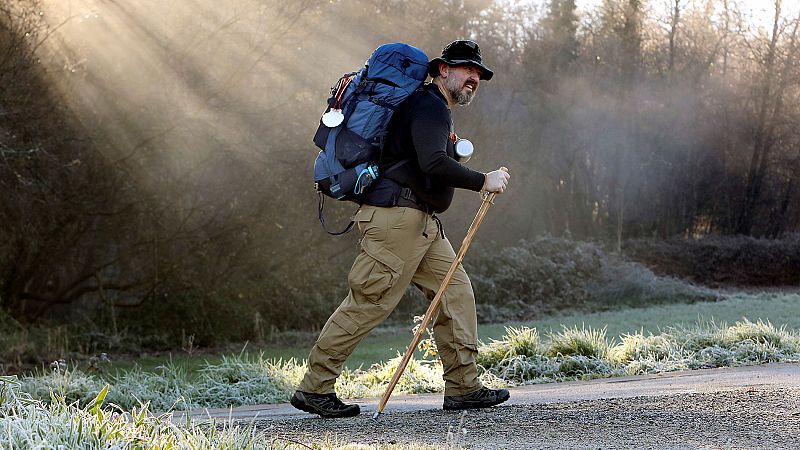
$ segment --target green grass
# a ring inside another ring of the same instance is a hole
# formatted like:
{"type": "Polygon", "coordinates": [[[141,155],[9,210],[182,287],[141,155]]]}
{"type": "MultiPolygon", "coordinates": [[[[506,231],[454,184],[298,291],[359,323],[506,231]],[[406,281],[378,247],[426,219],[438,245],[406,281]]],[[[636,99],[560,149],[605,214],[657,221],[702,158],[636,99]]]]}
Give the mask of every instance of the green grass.
{"type": "MultiPolygon", "coordinates": [[[[735,366],[785,361],[800,362],[800,332],[766,322],[743,319],[731,325],[706,322],[668,327],[657,334],[634,332],[622,336],[619,341],[607,339],[604,329],[565,327],[558,333],[549,333],[543,341],[534,328],[508,328],[505,336],[479,348],[478,361],[483,370],[483,382],[495,386],[526,384],[728,366],[735,366]]],[[[224,358],[220,364],[208,364],[191,380],[186,371],[173,365],[162,367],[152,373],[138,370],[121,374],[110,381],[109,401],[127,410],[145,402],[157,410],[212,408],[258,404],[287,402],[305,369],[304,363],[291,360],[283,362],[238,355],[224,358]]],[[[75,370],[55,369],[46,375],[22,378],[21,390],[42,401],[61,398],[83,405],[91,405],[93,396],[105,385],[101,378],[75,370]]],[[[401,359],[397,357],[363,370],[345,369],[336,386],[339,395],[346,398],[378,397],[384,392],[401,359]]],[[[399,393],[430,393],[444,391],[440,361],[411,360],[395,390],[399,393]]]]}
{"type": "MultiPolygon", "coordinates": [[[[243,354],[250,357],[256,357],[262,354],[265,359],[300,360],[307,359],[312,344],[305,345],[259,346],[249,344],[240,351],[220,354],[211,354],[199,353],[192,355],[185,353],[178,353],[155,356],[146,356],[133,359],[115,360],[107,374],[112,375],[117,372],[138,369],[145,371],[151,371],[167,363],[182,367],[192,375],[207,364],[219,364],[225,356],[236,354],[243,354]]],[[[380,329],[371,335],[367,336],[347,361],[345,367],[354,370],[361,368],[367,368],[373,364],[385,361],[405,352],[412,337],[410,325],[408,329],[397,327],[380,329]]],[[[415,356],[422,358],[422,352],[416,352],[415,356]]]]}
{"type": "MultiPolygon", "coordinates": [[[[502,332],[484,343],[479,350],[478,362],[485,370],[483,381],[494,386],[579,379],[780,361],[800,360],[800,335],[795,324],[800,295],[771,295],[737,296],[715,304],[700,305],[664,306],[617,313],[601,313],[582,316],[563,316],[550,322],[520,324],[516,327],[503,327],[502,332]],[[559,330],[529,328],[557,322],[559,330]]],[[[22,388],[39,400],[48,400],[51,391],[71,401],[87,404],[106,382],[112,385],[108,400],[124,408],[132,408],[140,402],[149,402],[155,410],[188,409],[286,402],[305,371],[304,362],[291,359],[270,359],[270,354],[241,353],[222,356],[216,361],[206,361],[200,369],[187,370],[184,364],[169,363],[150,371],[139,368],[104,378],[75,369],[56,368],[38,376],[24,378],[22,388]]],[[[410,330],[395,335],[384,331],[372,339],[383,342],[384,359],[371,366],[346,367],[337,386],[340,395],[351,398],[378,396],[383,392],[398,362],[397,353],[386,352],[386,341],[390,339],[410,339],[410,330]]],[[[439,362],[412,360],[396,389],[398,393],[440,392],[443,388],[439,362]]]]}
{"type": "MultiPolygon", "coordinates": [[[[551,316],[536,320],[503,324],[479,324],[479,338],[485,342],[502,338],[507,332],[506,327],[523,327],[536,328],[541,335],[562,332],[562,327],[573,328],[590,327],[594,329],[606,328],[606,335],[610,338],[619,340],[625,334],[639,331],[657,333],[665,327],[682,324],[689,325],[702,321],[713,321],[717,323],[733,323],[745,317],[753,321],[768,321],[777,326],[783,325],[791,329],[800,329],[800,294],[765,293],[761,294],[737,294],[728,296],[722,301],[667,305],[593,313],[573,313],[551,316]]],[[[404,352],[411,339],[412,318],[407,328],[396,327],[379,329],[363,341],[347,361],[345,367],[352,370],[369,368],[373,364],[384,362],[404,352]]],[[[194,373],[207,363],[218,364],[225,355],[201,355],[174,354],[170,356],[140,358],[134,361],[115,361],[112,368],[124,371],[130,370],[137,366],[144,371],[153,371],[156,367],[170,362],[194,373]]],[[[248,345],[244,354],[254,358],[261,354],[267,359],[307,359],[310,344],[273,347],[259,347],[248,345]]],[[[422,352],[416,352],[415,357],[422,360],[422,352]]]]}
{"type": "MultiPolygon", "coordinates": [[[[102,375],[58,366],[18,381],[12,377],[0,377],[0,444],[0,448],[58,447],[86,449],[125,448],[128,442],[140,443],[142,447],[271,449],[276,448],[305,448],[286,441],[273,441],[271,436],[256,432],[253,426],[174,425],[167,416],[157,416],[149,412],[262,403],[285,402],[300,379],[311,339],[300,336],[297,345],[254,348],[217,355],[189,354],[140,360],[136,369],[132,362],[115,361],[102,375]]],[[[556,315],[538,320],[499,325],[481,325],[479,362],[484,369],[483,382],[493,387],[690,369],[800,360],[800,294],[736,294],[717,302],[669,305],[596,313],[556,315]]],[[[368,337],[349,360],[336,389],[347,398],[381,396],[411,336],[412,320],[407,327],[385,328],[368,337]]],[[[422,360],[419,351],[396,388],[397,393],[442,392],[441,364],[422,360]]],[[[315,448],[347,448],[339,443],[315,442],[315,448]]],[[[386,448],[421,448],[410,445],[386,448]]]]}
{"type": "MultiPolygon", "coordinates": [[[[50,373],[37,377],[0,377],[0,448],[73,448],[77,449],[156,448],[196,449],[202,448],[259,449],[310,447],[296,441],[278,440],[256,429],[254,422],[243,426],[228,421],[222,424],[174,423],[170,412],[155,416],[150,410],[166,411],[287,401],[304,368],[293,360],[282,362],[239,355],[222,358],[220,364],[207,364],[192,381],[185,370],[174,365],[162,366],[157,373],[135,371],[122,375],[109,385],[96,376],[55,367],[50,373]]],[[[606,336],[606,328],[596,329],[586,325],[566,327],[542,339],[536,329],[507,327],[505,336],[479,348],[479,361],[484,369],[483,383],[496,386],[560,381],[712,367],[745,365],[781,361],[800,361],[800,332],[765,321],[743,319],[731,325],[704,322],[666,327],[657,334],[637,332],[623,335],[618,343],[606,336]]],[[[395,358],[363,370],[344,370],[336,391],[345,398],[381,395],[400,360],[395,358]]],[[[443,392],[442,369],[438,362],[412,360],[396,388],[397,393],[443,392]]],[[[314,448],[349,448],[328,441],[314,444],[314,448]]],[[[408,449],[422,448],[414,445],[384,448],[408,449]]]]}
{"type": "Polygon", "coordinates": [[[685,304],[665,305],[595,313],[557,315],[537,320],[518,322],[502,325],[483,325],[478,327],[482,339],[492,338],[496,339],[504,334],[506,326],[525,326],[538,329],[540,333],[559,332],[563,326],[569,328],[586,326],[598,329],[605,327],[608,337],[618,338],[627,333],[638,331],[656,333],[669,326],[682,324],[689,325],[702,321],[713,321],[717,323],[733,323],[746,317],[752,321],[768,321],[777,326],[785,326],[791,329],[800,329],[800,294],[765,293],[763,294],[738,294],[727,296],[722,301],[685,304]]]}

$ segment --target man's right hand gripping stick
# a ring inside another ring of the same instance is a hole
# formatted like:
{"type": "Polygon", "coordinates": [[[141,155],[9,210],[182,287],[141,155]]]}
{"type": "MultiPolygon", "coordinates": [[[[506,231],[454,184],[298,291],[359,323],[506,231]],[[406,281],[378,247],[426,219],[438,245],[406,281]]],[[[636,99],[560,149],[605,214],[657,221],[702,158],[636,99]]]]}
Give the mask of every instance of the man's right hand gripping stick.
{"type": "Polygon", "coordinates": [[[489,208],[493,203],[495,195],[504,191],[508,178],[508,169],[502,166],[499,170],[488,173],[484,185],[485,192],[482,203],[463,241],[461,246],[446,275],[440,287],[425,314],[419,327],[406,351],[387,388],[372,419],[377,419],[382,413],[396,385],[403,373],[414,352],[441,302],[442,297],[458,267],[462,262],[469,247],[489,208]],[[489,179],[494,173],[496,178],[493,184],[489,185],[489,179]]]}

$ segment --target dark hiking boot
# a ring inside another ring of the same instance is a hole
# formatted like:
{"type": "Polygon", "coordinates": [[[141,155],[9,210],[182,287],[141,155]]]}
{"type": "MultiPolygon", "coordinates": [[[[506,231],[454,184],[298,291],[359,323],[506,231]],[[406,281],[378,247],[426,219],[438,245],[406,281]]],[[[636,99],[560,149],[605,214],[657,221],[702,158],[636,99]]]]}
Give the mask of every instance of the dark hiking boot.
{"type": "Polygon", "coordinates": [[[490,389],[483,387],[479,390],[469,394],[460,396],[444,396],[443,410],[458,410],[484,408],[494,406],[504,402],[510,398],[510,392],[506,389],[490,389]]]}
{"type": "Polygon", "coordinates": [[[300,410],[314,414],[317,414],[325,418],[329,418],[352,417],[360,414],[360,407],[357,405],[349,405],[345,404],[337,397],[335,393],[329,394],[316,394],[296,391],[290,401],[291,405],[300,410]]]}

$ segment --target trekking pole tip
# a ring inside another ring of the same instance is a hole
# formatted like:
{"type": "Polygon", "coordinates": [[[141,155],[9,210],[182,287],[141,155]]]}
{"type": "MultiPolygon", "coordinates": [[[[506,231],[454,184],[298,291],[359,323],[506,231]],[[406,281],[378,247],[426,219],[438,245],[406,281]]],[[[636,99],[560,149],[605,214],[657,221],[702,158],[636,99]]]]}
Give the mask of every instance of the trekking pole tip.
{"type": "Polygon", "coordinates": [[[380,411],[376,411],[373,416],[372,419],[376,421],[379,419],[382,414],[382,412],[380,411]]]}

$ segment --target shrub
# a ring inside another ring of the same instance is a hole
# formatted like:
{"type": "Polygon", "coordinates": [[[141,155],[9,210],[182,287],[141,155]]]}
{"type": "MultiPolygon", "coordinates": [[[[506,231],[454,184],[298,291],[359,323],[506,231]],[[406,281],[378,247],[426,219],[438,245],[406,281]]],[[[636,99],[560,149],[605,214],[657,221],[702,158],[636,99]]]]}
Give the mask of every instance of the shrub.
{"type": "Polygon", "coordinates": [[[478,317],[483,322],[495,322],[511,320],[523,320],[554,312],[572,309],[598,311],[628,307],[641,307],[655,304],[684,303],[717,300],[719,296],[718,292],[674,278],[658,276],[641,264],[608,254],[593,243],[544,236],[531,241],[521,241],[515,246],[492,252],[475,251],[464,261],[478,299],[478,317]]]}
{"type": "Polygon", "coordinates": [[[4,329],[0,323],[0,374],[21,374],[26,371],[30,372],[54,361],[64,359],[86,361],[101,353],[109,352],[132,353],[140,341],[138,336],[129,334],[125,331],[114,332],[106,329],[105,325],[84,321],[64,325],[41,324],[23,327],[18,324],[4,329]]]}
{"type": "Polygon", "coordinates": [[[744,236],[726,236],[710,235],[697,240],[675,239],[666,241],[630,240],[625,243],[625,253],[635,259],[655,268],[659,273],[682,277],[705,284],[759,285],[764,286],[797,285],[800,281],[800,274],[794,269],[800,266],[800,234],[796,233],[780,239],[763,239],[744,236]]]}
{"type": "Polygon", "coordinates": [[[702,301],[714,301],[720,298],[720,294],[711,289],[697,286],[685,281],[670,277],[658,277],[649,269],[638,263],[623,260],[616,257],[608,257],[603,260],[601,275],[591,280],[588,284],[587,289],[590,294],[589,309],[598,311],[631,307],[641,307],[659,304],[692,303],[702,301]]]}
{"type": "MultiPolygon", "coordinates": [[[[264,342],[293,329],[312,329],[322,325],[346,291],[344,275],[339,276],[330,269],[322,270],[298,266],[292,273],[270,272],[257,282],[237,281],[235,286],[202,293],[193,286],[173,293],[170,289],[153,295],[162,301],[150,301],[144,308],[132,308],[100,313],[96,321],[26,330],[0,316],[0,326],[11,329],[10,333],[0,333],[0,370],[18,372],[59,358],[74,359],[101,352],[134,353],[140,348],[162,350],[187,347],[212,347],[245,340],[264,342]]],[[[692,302],[717,299],[718,293],[676,279],[659,277],[643,266],[605,253],[595,244],[545,236],[494,252],[481,252],[478,247],[465,262],[476,292],[478,316],[482,322],[529,319],[557,311],[572,310],[604,310],[661,303],[692,302]]],[[[429,300],[414,287],[410,287],[400,305],[388,320],[407,322],[407,318],[426,310],[429,300]]]]}
{"type": "Polygon", "coordinates": [[[492,252],[482,252],[478,244],[464,264],[470,275],[477,298],[481,299],[479,303],[479,318],[483,321],[498,321],[531,317],[554,311],[583,305],[589,296],[586,288],[588,281],[600,274],[603,252],[592,243],[543,236],[531,241],[521,241],[515,246],[492,252]]]}

